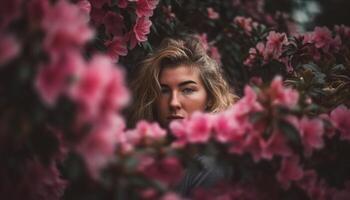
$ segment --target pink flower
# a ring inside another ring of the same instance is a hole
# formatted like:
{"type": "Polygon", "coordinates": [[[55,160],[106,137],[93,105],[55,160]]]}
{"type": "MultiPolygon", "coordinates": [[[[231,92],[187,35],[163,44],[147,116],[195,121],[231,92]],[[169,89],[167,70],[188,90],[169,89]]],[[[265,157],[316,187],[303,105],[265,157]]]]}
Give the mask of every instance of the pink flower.
{"type": "Polygon", "coordinates": [[[176,16],[172,11],[172,9],[171,5],[167,5],[169,6],[162,6],[162,10],[163,12],[166,17],[166,21],[169,22],[177,17],[176,16]]]}
{"type": "Polygon", "coordinates": [[[60,0],[51,8],[47,11],[42,23],[43,28],[46,34],[44,41],[45,48],[51,53],[66,51],[71,48],[75,48],[80,47],[93,37],[94,33],[92,29],[88,25],[88,16],[82,12],[76,5],[71,4],[66,1],[60,0]]]}
{"type": "Polygon", "coordinates": [[[183,198],[181,198],[178,194],[171,192],[170,192],[166,193],[166,194],[162,196],[160,200],[183,200],[183,198]]]}
{"type": "Polygon", "coordinates": [[[137,45],[135,44],[142,42],[147,41],[147,36],[150,32],[150,28],[152,24],[152,22],[148,19],[150,18],[142,17],[141,18],[137,18],[136,23],[133,28],[133,32],[130,33],[130,44],[131,48],[133,48],[137,45]]]}
{"type": "Polygon", "coordinates": [[[221,64],[221,55],[217,47],[213,46],[211,46],[209,50],[209,54],[211,58],[215,60],[220,66],[221,64]]]}
{"type": "Polygon", "coordinates": [[[70,78],[72,81],[73,79],[79,77],[83,70],[85,64],[79,53],[75,52],[66,52],[66,54],[63,54],[56,58],[48,65],[42,66],[39,70],[36,78],[35,85],[37,91],[43,100],[47,105],[52,106],[56,101],[59,96],[60,95],[68,91],[71,86],[74,85],[74,82],[69,82],[70,78]]]}
{"type": "MultiPolygon", "coordinates": [[[[255,63],[258,56],[263,56],[264,54],[265,48],[265,44],[261,42],[257,43],[257,44],[255,48],[250,48],[249,51],[249,55],[244,62],[244,65],[251,67],[253,67],[254,62],[255,63]]],[[[266,62],[265,60],[264,62],[266,62]]]]}
{"type": "Polygon", "coordinates": [[[272,159],[274,155],[279,155],[283,157],[289,156],[292,154],[292,150],[289,147],[287,143],[287,141],[285,137],[282,133],[278,131],[274,131],[270,137],[266,140],[261,137],[259,140],[262,151],[261,153],[261,157],[267,159],[272,159]]]}
{"type": "Polygon", "coordinates": [[[262,194],[258,194],[256,188],[250,184],[245,184],[229,183],[220,183],[218,184],[217,184],[212,187],[203,187],[195,188],[193,195],[191,199],[198,200],[255,200],[260,199],[261,195],[262,194]]]}
{"type": "Polygon", "coordinates": [[[186,127],[182,124],[184,123],[178,120],[175,120],[170,123],[170,129],[172,134],[176,137],[176,141],[172,143],[172,147],[176,148],[180,148],[184,146],[187,142],[187,138],[186,127]]]}
{"type": "Polygon", "coordinates": [[[101,103],[101,112],[108,115],[109,114],[113,113],[116,111],[118,111],[127,104],[130,98],[130,96],[124,82],[124,73],[115,67],[110,73],[111,76],[109,82],[107,83],[101,103]]]}
{"type": "Polygon", "coordinates": [[[105,44],[107,48],[107,54],[116,62],[118,62],[119,58],[119,56],[126,56],[128,52],[126,41],[123,37],[120,37],[116,36],[110,41],[106,41],[105,44]]]}
{"type": "Polygon", "coordinates": [[[341,139],[346,140],[350,140],[350,109],[348,109],[343,105],[341,105],[336,108],[330,113],[330,118],[332,122],[336,129],[337,129],[340,131],[340,135],[341,139]]]}
{"type": "Polygon", "coordinates": [[[234,18],[234,23],[245,31],[246,34],[250,35],[252,30],[253,30],[253,28],[257,26],[257,23],[252,21],[252,19],[251,18],[247,18],[240,16],[238,16],[234,18]]]}
{"type": "Polygon", "coordinates": [[[316,48],[321,48],[326,52],[328,51],[330,43],[331,43],[332,39],[332,34],[330,30],[326,27],[316,27],[314,30],[312,37],[314,43],[316,48]]]}
{"type": "Polygon", "coordinates": [[[12,180],[12,176],[4,173],[2,173],[2,177],[6,184],[2,184],[2,196],[6,199],[44,199],[57,200],[61,199],[67,186],[67,181],[63,180],[61,177],[60,171],[58,170],[56,162],[52,161],[46,164],[42,163],[37,159],[29,160],[29,159],[24,161],[21,166],[21,172],[13,182],[8,180],[12,180]]]}
{"type": "Polygon", "coordinates": [[[126,8],[128,5],[128,0],[119,0],[117,4],[119,8],[126,8]]]}
{"type": "Polygon", "coordinates": [[[299,94],[297,91],[290,88],[287,88],[283,86],[282,81],[282,77],[278,76],[276,76],[273,80],[270,86],[269,91],[270,96],[271,94],[272,103],[275,105],[281,105],[290,108],[292,108],[297,105],[299,98],[299,94]]]}
{"type": "Polygon", "coordinates": [[[125,30],[124,20],[123,16],[114,12],[110,11],[109,10],[105,16],[104,15],[103,22],[104,24],[106,29],[106,33],[109,35],[116,36],[121,36],[123,33],[124,28],[125,30]]]}
{"type": "Polygon", "coordinates": [[[178,120],[171,122],[170,127],[171,130],[177,139],[172,145],[174,146],[172,147],[180,147],[184,146],[187,142],[192,143],[204,143],[208,141],[211,135],[212,127],[212,120],[213,116],[210,115],[205,113],[195,112],[189,117],[191,118],[185,119],[180,121],[178,120]]]}
{"type": "Polygon", "coordinates": [[[343,38],[349,38],[350,36],[350,27],[343,25],[335,25],[334,29],[337,34],[339,35],[343,38]]]}
{"type": "Polygon", "coordinates": [[[155,9],[159,2],[159,0],[138,0],[136,3],[136,13],[139,18],[143,17],[151,17],[153,14],[153,10],[155,9]]]}
{"type": "Polygon", "coordinates": [[[149,178],[154,179],[163,183],[163,184],[170,185],[174,185],[178,183],[182,178],[183,174],[183,168],[179,160],[175,157],[167,157],[160,160],[154,160],[156,159],[150,160],[145,160],[148,162],[143,162],[141,168],[139,168],[144,175],[149,178]]]}
{"type": "Polygon", "coordinates": [[[18,55],[20,51],[20,46],[17,41],[13,36],[8,35],[0,34],[0,66],[5,64],[10,61],[18,55]]]}
{"type": "Polygon", "coordinates": [[[208,51],[209,47],[208,41],[207,38],[207,34],[205,33],[204,33],[197,35],[197,36],[200,42],[205,50],[206,51],[208,51]]]}
{"type": "Polygon", "coordinates": [[[311,119],[311,120],[305,117],[304,117],[300,120],[299,124],[299,128],[301,139],[304,145],[304,151],[307,156],[310,156],[312,152],[312,149],[319,149],[323,147],[324,145],[323,138],[322,138],[324,133],[322,120],[317,119],[311,119]]]}
{"type": "Polygon", "coordinates": [[[141,144],[142,145],[146,145],[153,144],[156,142],[163,140],[166,135],[166,131],[160,127],[158,123],[150,123],[146,121],[142,120],[137,123],[136,128],[131,130],[127,130],[124,135],[125,139],[124,141],[121,141],[122,147],[123,148],[130,152],[134,149],[134,147],[141,144]]]}
{"type": "Polygon", "coordinates": [[[136,129],[142,138],[148,138],[152,139],[157,140],[163,139],[166,135],[166,131],[160,127],[158,123],[150,123],[143,120],[142,120],[137,123],[136,129]]]}
{"type": "Polygon", "coordinates": [[[79,143],[76,150],[81,154],[85,161],[90,174],[93,178],[97,179],[100,171],[107,163],[113,159],[115,149],[118,142],[118,134],[125,128],[124,121],[120,117],[115,115],[112,119],[105,122],[96,122],[95,126],[91,132],[79,143]]]}
{"type": "Polygon", "coordinates": [[[207,114],[203,113],[195,112],[186,122],[186,124],[187,140],[192,143],[204,143],[208,141],[211,135],[211,131],[212,125],[211,120],[211,116],[207,114]]]}
{"type": "Polygon", "coordinates": [[[237,111],[235,112],[241,113],[239,114],[243,116],[251,112],[263,111],[263,108],[259,102],[257,100],[257,95],[251,87],[247,86],[245,86],[244,91],[244,97],[234,104],[233,109],[237,111]]]}
{"type": "Polygon", "coordinates": [[[287,37],[285,33],[276,33],[275,31],[271,31],[267,37],[266,47],[265,48],[264,55],[264,59],[266,60],[271,58],[275,59],[279,59],[279,58],[282,54],[282,47],[288,43],[287,37]]]}
{"type": "Polygon", "coordinates": [[[330,43],[329,51],[333,53],[335,53],[339,51],[341,47],[342,43],[341,39],[339,35],[337,35],[330,43]]]}
{"type": "Polygon", "coordinates": [[[215,131],[214,135],[216,139],[220,142],[227,143],[231,142],[231,143],[235,144],[235,142],[243,140],[244,135],[251,127],[251,123],[249,122],[248,115],[242,115],[239,110],[234,108],[237,105],[235,105],[231,108],[225,111],[226,112],[218,113],[214,118],[213,127],[215,131]]]}
{"type": "Polygon", "coordinates": [[[283,158],[280,169],[277,174],[276,176],[278,180],[282,185],[283,187],[288,188],[290,184],[290,181],[296,181],[300,180],[303,176],[303,170],[299,165],[299,157],[297,156],[291,156],[293,157],[283,158]]]}
{"type": "Polygon", "coordinates": [[[209,20],[210,19],[214,19],[212,20],[217,19],[221,16],[218,15],[220,14],[216,12],[212,7],[208,7],[207,10],[209,20]]]}
{"type": "Polygon", "coordinates": [[[94,26],[98,27],[100,25],[104,23],[104,19],[106,12],[101,8],[92,7],[90,15],[91,19],[91,23],[92,22],[94,26]]]}
{"type": "Polygon", "coordinates": [[[85,14],[89,15],[91,11],[91,5],[89,1],[87,0],[79,0],[77,4],[77,5],[83,13],[87,13],[85,14]]]}
{"type": "Polygon", "coordinates": [[[78,103],[85,114],[83,115],[88,118],[95,116],[98,114],[100,104],[104,96],[104,92],[108,84],[111,80],[112,76],[112,72],[113,66],[109,58],[101,55],[96,55],[98,56],[94,56],[90,62],[88,67],[86,67],[78,81],[71,90],[70,93],[71,98],[78,103]]]}

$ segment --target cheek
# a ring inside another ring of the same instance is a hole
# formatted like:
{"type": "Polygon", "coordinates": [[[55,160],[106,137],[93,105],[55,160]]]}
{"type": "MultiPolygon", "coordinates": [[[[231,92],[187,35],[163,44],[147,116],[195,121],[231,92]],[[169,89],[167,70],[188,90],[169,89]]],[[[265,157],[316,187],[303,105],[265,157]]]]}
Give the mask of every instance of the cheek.
{"type": "Polygon", "coordinates": [[[187,107],[189,114],[191,114],[196,111],[204,111],[206,109],[207,101],[207,94],[205,91],[198,93],[195,95],[190,99],[189,98],[186,104],[187,104],[186,108],[187,107]]]}
{"type": "Polygon", "coordinates": [[[164,97],[160,97],[156,102],[157,111],[159,116],[161,117],[165,115],[166,115],[167,107],[168,109],[167,103],[167,99],[164,97]]]}

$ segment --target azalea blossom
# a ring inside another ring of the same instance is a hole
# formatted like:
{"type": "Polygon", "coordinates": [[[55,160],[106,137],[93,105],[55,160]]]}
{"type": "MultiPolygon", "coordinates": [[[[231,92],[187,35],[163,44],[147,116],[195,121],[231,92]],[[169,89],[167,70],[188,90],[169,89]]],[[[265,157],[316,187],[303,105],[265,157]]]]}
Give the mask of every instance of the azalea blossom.
{"type": "Polygon", "coordinates": [[[197,35],[198,38],[204,49],[204,50],[208,51],[209,50],[209,46],[207,38],[207,34],[206,33],[202,33],[202,34],[197,35]]]}
{"type": "Polygon", "coordinates": [[[213,58],[220,66],[221,64],[221,55],[217,47],[213,46],[211,46],[209,50],[209,54],[211,58],[213,58]]]}
{"type": "Polygon", "coordinates": [[[20,45],[16,39],[12,36],[10,35],[0,34],[0,66],[5,64],[14,58],[19,54],[20,50],[20,45]]]}
{"type": "Polygon", "coordinates": [[[162,6],[162,10],[163,12],[166,17],[166,21],[169,22],[177,17],[176,16],[172,11],[172,9],[171,5],[167,5],[169,6],[162,6]]]}
{"type": "Polygon", "coordinates": [[[330,118],[332,122],[336,129],[337,129],[340,131],[340,135],[343,140],[350,140],[350,109],[347,108],[343,105],[341,105],[336,108],[330,113],[330,118]]]}
{"type": "Polygon", "coordinates": [[[77,48],[83,45],[94,36],[94,32],[88,25],[88,17],[76,6],[67,2],[67,1],[60,0],[52,7],[47,11],[42,22],[42,26],[46,34],[44,41],[44,45],[47,51],[51,53],[55,53],[69,50],[71,48],[77,48]]]}
{"type": "Polygon", "coordinates": [[[287,188],[290,186],[290,182],[292,181],[296,181],[300,180],[303,176],[303,170],[301,166],[299,166],[299,157],[297,156],[293,156],[291,157],[283,158],[280,169],[276,176],[277,176],[278,181],[286,188],[287,188]]]}
{"type": "Polygon", "coordinates": [[[289,108],[293,108],[298,102],[299,98],[299,93],[295,90],[290,88],[284,87],[282,81],[282,77],[278,76],[274,78],[270,86],[269,90],[269,94],[270,94],[272,99],[272,103],[276,105],[281,105],[289,108]]]}
{"type": "Polygon", "coordinates": [[[235,17],[233,21],[234,21],[234,23],[244,30],[246,34],[250,35],[253,29],[254,28],[258,26],[259,25],[255,22],[253,22],[253,20],[249,17],[247,18],[242,16],[239,16],[235,17]]]}
{"type": "Polygon", "coordinates": [[[148,19],[150,18],[142,17],[141,18],[137,18],[136,22],[133,28],[133,30],[130,34],[130,44],[131,48],[133,48],[137,45],[135,44],[142,42],[147,41],[147,36],[150,32],[150,28],[152,24],[152,22],[148,19]]]}
{"type": "Polygon", "coordinates": [[[159,2],[159,0],[139,0],[137,1],[136,2],[136,13],[139,18],[142,17],[151,17],[153,14],[153,10],[155,9],[159,2]]]}
{"type": "Polygon", "coordinates": [[[312,149],[319,149],[323,147],[324,145],[323,138],[322,138],[324,133],[323,124],[321,120],[317,119],[311,119],[311,120],[305,117],[304,117],[300,120],[299,124],[299,128],[301,139],[304,145],[304,151],[307,156],[310,156],[312,152],[312,149]]]}
{"type": "Polygon", "coordinates": [[[128,2],[130,1],[126,0],[119,0],[117,4],[119,8],[126,8],[128,6],[128,2]]]}
{"type": "Polygon", "coordinates": [[[89,1],[87,0],[79,0],[77,4],[77,5],[81,10],[83,12],[87,14],[88,15],[90,14],[91,10],[91,5],[89,1]]]}
{"type": "Polygon", "coordinates": [[[111,41],[106,41],[105,44],[107,48],[107,54],[116,62],[118,62],[120,56],[126,56],[128,52],[126,40],[124,37],[115,36],[111,41]]]}
{"type": "Polygon", "coordinates": [[[98,115],[99,106],[104,94],[105,89],[111,77],[112,68],[113,68],[111,61],[107,57],[101,56],[95,56],[84,70],[79,78],[78,82],[74,86],[71,90],[70,94],[71,98],[79,104],[81,108],[84,112],[84,116],[88,118],[98,115]]]}
{"type": "Polygon", "coordinates": [[[208,114],[196,112],[194,113],[193,113],[188,121],[185,121],[186,128],[187,134],[187,140],[192,143],[203,143],[208,141],[211,135],[211,131],[212,125],[211,120],[211,116],[208,114]]]}
{"type": "Polygon", "coordinates": [[[105,15],[103,19],[103,23],[105,26],[106,30],[106,34],[113,36],[119,36],[123,35],[123,30],[125,29],[124,20],[123,16],[114,12],[108,11],[105,15]]]}
{"type": "Polygon", "coordinates": [[[81,154],[85,161],[88,168],[89,174],[90,172],[91,177],[97,179],[99,175],[100,170],[110,162],[113,158],[117,143],[118,143],[118,135],[125,127],[124,122],[120,117],[115,115],[113,120],[105,121],[96,123],[94,128],[92,130],[76,147],[76,151],[81,154]]]}
{"type": "Polygon", "coordinates": [[[164,158],[160,160],[156,160],[152,158],[147,157],[142,159],[140,165],[138,169],[147,177],[161,182],[164,184],[169,185],[174,185],[178,183],[182,178],[183,172],[183,168],[179,160],[175,157],[170,156],[164,158]]]}
{"type": "Polygon", "coordinates": [[[219,19],[220,16],[219,13],[216,12],[212,7],[208,7],[207,10],[209,20],[210,19],[214,19],[212,20],[216,19],[219,19]]]}
{"type": "Polygon", "coordinates": [[[275,31],[271,31],[267,37],[267,40],[264,53],[263,55],[264,55],[265,60],[272,58],[275,59],[279,59],[279,58],[282,54],[282,48],[283,46],[288,44],[288,42],[287,37],[285,33],[276,33],[275,31]]]}
{"type": "Polygon", "coordinates": [[[70,88],[76,83],[68,81],[73,80],[80,77],[85,67],[85,63],[81,57],[77,52],[67,52],[54,59],[48,64],[42,65],[39,70],[35,82],[35,87],[44,102],[49,106],[53,106],[60,95],[69,93],[70,88]]]}

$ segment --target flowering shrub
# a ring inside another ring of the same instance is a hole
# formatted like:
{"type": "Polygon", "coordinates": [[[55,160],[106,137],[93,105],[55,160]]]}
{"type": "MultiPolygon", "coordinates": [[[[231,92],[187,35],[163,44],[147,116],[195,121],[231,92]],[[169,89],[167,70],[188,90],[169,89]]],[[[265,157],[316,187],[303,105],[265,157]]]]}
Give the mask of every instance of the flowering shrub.
{"type": "Polygon", "coordinates": [[[5,0],[0,3],[0,150],[0,194],[3,199],[158,199],[166,200],[185,199],[177,192],[177,187],[188,167],[196,164],[192,158],[199,153],[212,157],[215,163],[229,168],[234,172],[230,180],[218,183],[210,188],[194,188],[188,199],[288,199],[344,200],[350,198],[349,148],[350,136],[350,28],[340,24],[333,28],[319,27],[308,33],[296,33],[292,21],[284,12],[266,10],[265,0],[206,1],[110,0],[27,0],[5,0]],[[171,122],[169,130],[164,130],[155,122],[139,121],[135,127],[126,128],[126,120],[120,112],[132,101],[125,80],[133,65],[165,37],[188,32],[189,27],[197,34],[209,55],[221,63],[229,77],[230,83],[236,86],[241,99],[227,110],[220,113],[196,113],[187,119],[171,122]]]}

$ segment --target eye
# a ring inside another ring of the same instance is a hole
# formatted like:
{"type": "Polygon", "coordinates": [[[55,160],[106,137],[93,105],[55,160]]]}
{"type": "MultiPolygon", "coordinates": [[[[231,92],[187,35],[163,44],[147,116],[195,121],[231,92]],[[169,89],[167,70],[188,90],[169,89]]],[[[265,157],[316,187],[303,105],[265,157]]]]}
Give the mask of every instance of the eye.
{"type": "Polygon", "coordinates": [[[194,92],[195,90],[191,88],[186,88],[182,89],[182,92],[185,94],[190,94],[194,92]]]}

